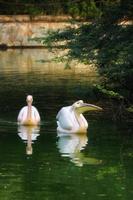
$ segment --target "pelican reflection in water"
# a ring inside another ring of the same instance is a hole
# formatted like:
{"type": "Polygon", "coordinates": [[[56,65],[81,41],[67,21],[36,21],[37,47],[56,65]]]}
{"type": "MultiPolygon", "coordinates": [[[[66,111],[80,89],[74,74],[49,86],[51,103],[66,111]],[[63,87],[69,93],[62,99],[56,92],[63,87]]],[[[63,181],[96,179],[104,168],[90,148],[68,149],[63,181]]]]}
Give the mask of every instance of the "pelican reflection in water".
{"type": "Polygon", "coordinates": [[[71,106],[67,106],[62,108],[61,109],[58,113],[56,117],[57,121],[57,130],[58,132],[71,133],[86,133],[87,131],[88,126],[88,122],[87,121],[83,115],[83,113],[87,111],[98,110],[102,110],[102,108],[94,105],[93,104],[89,104],[85,103],[81,100],[80,100],[78,101],[77,101],[73,104],[71,106]]]}
{"type": "Polygon", "coordinates": [[[27,144],[26,147],[26,154],[28,155],[32,155],[33,152],[32,143],[37,140],[37,138],[40,134],[39,135],[40,127],[38,126],[25,126],[22,125],[18,126],[18,134],[21,139],[27,144]]]}
{"type": "Polygon", "coordinates": [[[80,166],[80,167],[84,165],[85,164],[92,165],[96,165],[101,164],[102,161],[95,158],[93,158],[85,156],[84,155],[81,151],[85,148],[88,142],[88,138],[86,133],[80,133],[82,134],[77,133],[69,134],[57,132],[58,139],[57,144],[57,148],[58,146],[59,151],[63,157],[69,157],[71,160],[71,162],[75,163],[76,166],[80,166]]]}

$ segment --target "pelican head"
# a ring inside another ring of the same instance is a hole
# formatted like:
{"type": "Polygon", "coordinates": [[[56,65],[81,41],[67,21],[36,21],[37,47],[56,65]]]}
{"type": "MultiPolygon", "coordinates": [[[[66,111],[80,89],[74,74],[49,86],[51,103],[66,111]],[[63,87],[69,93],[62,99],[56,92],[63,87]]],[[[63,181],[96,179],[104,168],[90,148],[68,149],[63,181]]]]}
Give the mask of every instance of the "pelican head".
{"type": "Polygon", "coordinates": [[[75,111],[80,114],[86,112],[87,111],[98,110],[102,110],[102,108],[98,106],[92,104],[84,103],[83,100],[78,100],[80,101],[76,101],[72,106],[75,111]]]}
{"type": "Polygon", "coordinates": [[[28,104],[32,104],[33,100],[33,96],[32,95],[28,95],[26,98],[27,105],[28,104]]]}

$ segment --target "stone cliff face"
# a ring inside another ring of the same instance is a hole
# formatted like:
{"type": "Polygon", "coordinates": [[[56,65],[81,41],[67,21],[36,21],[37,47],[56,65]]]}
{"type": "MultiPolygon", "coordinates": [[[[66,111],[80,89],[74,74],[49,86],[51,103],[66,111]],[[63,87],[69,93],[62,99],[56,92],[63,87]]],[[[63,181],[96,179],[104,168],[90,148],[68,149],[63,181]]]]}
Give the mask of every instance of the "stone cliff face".
{"type": "Polygon", "coordinates": [[[0,16],[0,44],[4,44],[10,47],[15,46],[13,47],[30,46],[35,46],[33,47],[39,46],[43,46],[41,43],[30,39],[34,39],[32,38],[37,37],[45,36],[49,30],[53,30],[62,29],[70,25],[69,21],[69,17],[61,16],[54,17],[48,16],[37,16],[33,18],[27,15],[19,15],[15,16],[0,16]]]}

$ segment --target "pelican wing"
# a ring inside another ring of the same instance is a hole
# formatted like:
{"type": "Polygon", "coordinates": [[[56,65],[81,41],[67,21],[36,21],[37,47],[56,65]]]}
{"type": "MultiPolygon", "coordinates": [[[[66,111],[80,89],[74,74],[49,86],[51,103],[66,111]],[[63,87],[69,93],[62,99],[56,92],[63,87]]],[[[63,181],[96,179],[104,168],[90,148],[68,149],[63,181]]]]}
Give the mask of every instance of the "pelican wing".
{"type": "Polygon", "coordinates": [[[38,111],[36,107],[32,106],[34,110],[34,116],[36,121],[39,122],[40,122],[40,116],[38,111]]]}
{"type": "Polygon", "coordinates": [[[21,122],[22,121],[24,117],[24,113],[27,112],[27,107],[25,107],[27,106],[23,107],[20,111],[18,115],[18,119],[17,117],[18,122],[21,122]]]}
{"type": "Polygon", "coordinates": [[[68,111],[67,107],[65,107],[61,109],[58,113],[56,117],[56,118],[58,121],[57,125],[58,123],[58,127],[59,126],[63,129],[71,130],[73,127],[70,114],[69,109],[68,111]]]}

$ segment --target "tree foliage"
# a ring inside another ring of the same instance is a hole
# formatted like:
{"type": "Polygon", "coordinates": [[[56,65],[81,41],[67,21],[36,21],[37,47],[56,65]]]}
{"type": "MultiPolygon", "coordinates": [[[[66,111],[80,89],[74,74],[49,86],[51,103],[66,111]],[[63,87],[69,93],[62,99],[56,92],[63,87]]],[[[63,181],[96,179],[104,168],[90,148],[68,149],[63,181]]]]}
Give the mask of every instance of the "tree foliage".
{"type": "Polygon", "coordinates": [[[74,16],[81,16],[85,17],[87,16],[89,11],[93,12],[94,10],[96,11],[97,9],[95,3],[95,1],[91,0],[82,0],[84,1],[78,0],[56,0],[58,1],[52,0],[16,0],[8,0],[5,2],[4,0],[0,0],[0,13],[3,14],[29,14],[33,15],[40,14],[53,15],[68,14],[70,15],[71,14],[74,16]]]}
{"type": "MultiPolygon", "coordinates": [[[[111,94],[119,93],[120,97],[124,96],[126,100],[131,101],[133,97],[133,86],[132,82],[133,72],[133,62],[132,58],[133,50],[133,25],[128,23],[132,18],[132,12],[133,6],[131,0],[126,1],[123,0],[119,1],[108,1],[103,4],[100,17],[96,14],[95,19],[92,23],[83,23],[77,28],[69,28],[63,31],[49,33],[49,37],[42,39],[46,46],[46,44],[55,46],[59,44],[59,42],[65,42],[65,48],[69,49],[67,57],[69,60],[73,59],[77,59],[84,63],[92,63],[97,65],[100,74],[102,75],[103,79],[102,85],[107,89],[116,92],[111,94]]],[[[105,1],[101,1],[102,3],[105,1]]]]}
{"type": "MultiPolygon", "coordinates": [[[[121,3],[124,9],[127,8],[129,9],[129,5],[132,4],[130,0],[124,1],[126,0],[62,0],[27,0],[9,0],[3,1],[5,0],[0,0],[0,14],[26,14],[35,15],[39,14],[54,15],[60,15],[64,14],[71,15],[74,17],[79,17],[83,19],[95,19],[100,17],[104,15],[105,11],[112,8],[114,9],[114,6],[118,5],[121,3]]],[[[131,16],[132,15],[132,11],[130,11],[131,16]]]]}

